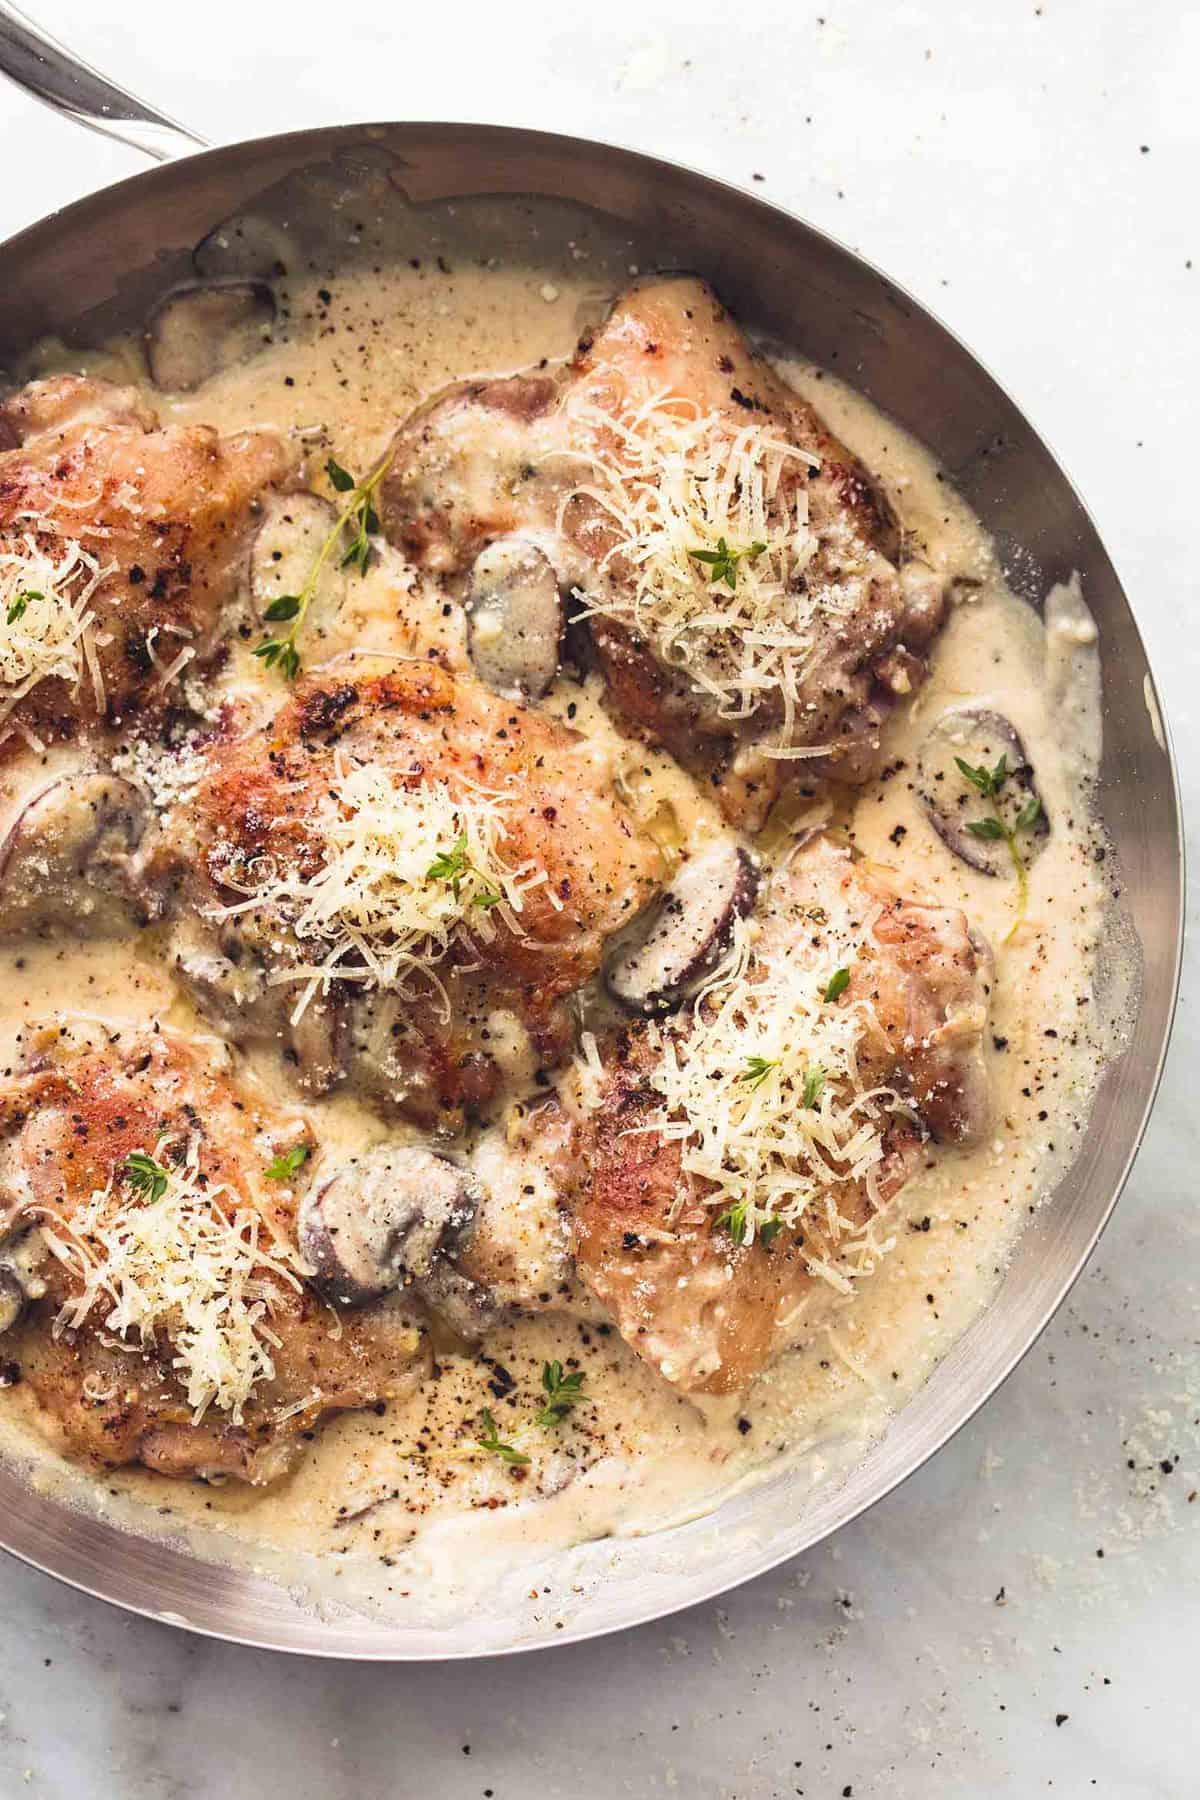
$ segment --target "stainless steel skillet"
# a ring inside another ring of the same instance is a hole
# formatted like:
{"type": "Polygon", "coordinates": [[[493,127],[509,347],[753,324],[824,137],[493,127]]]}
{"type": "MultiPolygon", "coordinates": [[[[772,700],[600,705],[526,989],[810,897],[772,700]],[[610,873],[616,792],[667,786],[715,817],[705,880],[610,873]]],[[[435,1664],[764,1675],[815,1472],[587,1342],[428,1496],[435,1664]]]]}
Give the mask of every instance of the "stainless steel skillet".
{"type": "Polygon", "coordinates": [[[995,536],[1015,586],[1035,604],[1050,583],[1078,568],[1101,632],[1106,710],[1100,805],[1116,848],[1126,906],[1144,955],[1140,1003],[1128,1047],[1107,1073],[1079,1160],[1025,1233],[996,1299],[843,1485],[810,1494],[784,1476],[727,1503],[716,1516],[651,1538],[614,1541],[557,1556],[545,1582],[563,1599],[531,1607],[524,1588],[464,1617],[437,1616],[417,1600],[399,1614],[311,1611],[274,1580],[205,1561],[188,1550],[129,1534],[36,1492],[15,1469],[0,1466],[0,1544],[46,1571],[126,1607],[229,1639],[294,1651],[394,1660],[489,1654],[585,1637],[689,1606],[776,1565],[850,1520],[921,1465],[978,1408],[1027,1350],[1079,1272],[1114,1206],[1143,1132],[1170,1031],[1181,942],[1183,857],[1174,771],[1149,668],[1132,612],[1085,507],[1043,443],[993,379],[937,320],[871,266],[804,223],[706,176],[621,149],[529,131],[480,126],[380,124],[303,132],[206,151],[199,139],[73,60],[0,4],[0,69],[68,116],[170,162],[64,209],[0,247],[0,364],[47,331],[84,343],[134,320],[191,267],[191,249],[229,214],[266,205],[272,190],[313,168],[389,167],[416,204],[476,196],[540,196],[580,203],[709,277],[744,319],[840,371],[929,446],[995,536]]]}

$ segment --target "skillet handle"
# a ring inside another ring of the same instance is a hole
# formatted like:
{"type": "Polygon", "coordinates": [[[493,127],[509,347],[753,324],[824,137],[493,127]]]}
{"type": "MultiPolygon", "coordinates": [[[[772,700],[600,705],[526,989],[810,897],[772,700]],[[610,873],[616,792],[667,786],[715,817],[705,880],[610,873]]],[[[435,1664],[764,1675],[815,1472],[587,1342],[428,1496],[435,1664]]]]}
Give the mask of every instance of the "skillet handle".
{"type": "Polygon", "coordinates": [[[209,147],[205,140],[108,81],[104,76],[64,48],[14,7],[0,0],[0,72],[34,97],[71,120],[131,146],[160,162],[209,147]]]}

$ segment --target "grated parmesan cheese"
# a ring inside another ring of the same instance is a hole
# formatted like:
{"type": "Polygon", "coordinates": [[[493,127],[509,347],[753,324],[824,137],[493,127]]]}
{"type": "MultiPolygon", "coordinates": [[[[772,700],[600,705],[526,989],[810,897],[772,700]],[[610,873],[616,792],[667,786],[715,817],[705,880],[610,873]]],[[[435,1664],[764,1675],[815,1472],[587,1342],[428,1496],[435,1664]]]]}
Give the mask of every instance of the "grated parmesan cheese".
{"type": "Polygon", "coordinates": [[[662,661],[677,668],[714,701],[722,717],[745,721],[765,705],[782,717],[778,743],[763,748],[781,755],[822,755],[830,746],[796,747],[800,687],[820,649],[822,628],[854,607],[860,598],[854,580],[808,589],[805,576],[819,543],[810,526],[807,487],[784,477],[790,463],[817,469],[821,460],[758,421],[742,424],[664,391],[614,411],[596,404],[585,393],[568,401],[568,415],[593,479],[573,487],[559,505],[559,530],[570,503],[582,497],[601,510],[613,540],[598,568],[605,578],[617,561],[633,578],[575,590],[585,616],[607,615],[649,639],[662,661]],[[724,549],[737,555],[732,578],[697,557],[719,555],[724,549]]]}
{"type": "Polygon", "coordinates": [[[47,1248],[78,1278],[82,1290],[63,1304],[53,1324],[55,1337],[79,1328],[95,1312],[121,1348],[155,1351],[164,1338],[173,1353],[171,1360],[197,1424],[211,1405],[228,1414],[237,1425],[254,1388],[274,1377],[272,1350],[281,1342],[269,1324],[279,1298],[279,1284],[298,1290],[302,1284],[285,1249],[272,1240],[269,1250],[259,1241],[264,1222],[256,1209],[225,1184],[208,1185],[201,1169],[197,1139],[191,1138],[179,1165],[168,1158],[174,1139],[160,1140],[153,1156],[169,1173],[162,1197],[149,1202],[120,1170],[67,1221],[45,1209],[40,1231],[47,1248]]]}
{"type": "Polygon", "coordinates": [[[146,794],[159,814],[191,801],[209,767],[202,738],[195,732],[190,732],[177,743],[166,744],[156,739],[131,738],[113,754],[110,765],[113,772],[130,780],[146,794]]]}
{"type": "Polygon", "coordinates": [[[885,1248],[866,1223],[846,1217],[839,1207],[851,1186],[861,1187],[875,1211],[881,1203],[878,1184],[890,1124],[897,1114],[916,1122],[912,1111],[889,1086],[868,1086],[858,1070],[863,1040],[880,1029],[869,1001],[836,1004],[824,998],[831,976],[864,952],[872,920],[831,919],[825,914],[819,947],[801,936],[778,954],[755,942],[759,927],[741,920],[731,955],[708,983],[686,1028],[659,1026],[656,1030],[658,1059],[648,1079],[664,1103],[648,1129],[681,1146],[682,1168],[697,1183],[706,1203],[723,1214],[736,1207],[743,1243],[780,1225],[803,1235],[802,1252],[809,1270],[843,1293],[885,1248]]]}
{"type": "MultiPolygon", "coordinates": [[[[216,911],[215,917],[255,914],[290,931],[302,950],[298,964],[274,972],[273,981],[306,983],[292,1019],[298,1021],[314,995],[336,980],[399,989],[408,973],[422,973],[440,990],[436,969],[453,947],[472,953],[494,941],[500,927],[519,937],[526,893],[547,881],[546,871],[529,861],[514,869],[502,855],[509,795],[471,787],[456,795],[446,783],[352,762],[340,755],[315,817],[305,823],[319,866],[311,875],[266,855],[248,869],[247,898],[216,911]]],[[[241,885],[223,873],[225,885],[241,885]]]]}
{"type": "Polygon", "coordinates": [[[57,540],[53,552],[33,533],[0,543],[0,725],[4,724],[22,698],[45,679],[65,680],[77,693],[86,675],[91,680],[97,712],[104,712],[105,690],[95,644],[95,617],[89,606],[94,593],[111,571],[73,540],[57,540]]]}

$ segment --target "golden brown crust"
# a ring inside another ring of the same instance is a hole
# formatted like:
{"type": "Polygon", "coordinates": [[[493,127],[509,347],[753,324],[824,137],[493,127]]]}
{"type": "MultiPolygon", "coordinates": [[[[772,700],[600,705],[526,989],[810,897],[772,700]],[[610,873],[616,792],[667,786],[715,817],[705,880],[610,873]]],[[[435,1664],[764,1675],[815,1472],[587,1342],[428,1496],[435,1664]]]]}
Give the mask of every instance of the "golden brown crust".
{"type": "Polygon", "coordinates": [[[916,605],[898,574],[902,535],[887,498],[856,457],[830,432],[812,406],[787,386],[751,347],[714,293],[694,277],[652,278],[631,287],[559,372],[459,384],[431,401],[398,431],[380,502],[384,530],[411,558],[440,575],[461,580],[484,545],[511,532],[562,530],[567,564],[579,556],[619,589],[632,578],[615,549],[613,516],[593,498],[573,491],[580,474],[567,402],[580,388],[602,412],[640,404],[647,394],[678,397],[737,426],[750,422],[773,425],[787,441],[821,459],[817,469],[791,462],[780,477],[778,503],[782,506],[803,486],[818,550],[804,573],[808,590],[839,589],[797,697],[794,743],[833,746],[821,760],[790,762],[762,755],[761,742],[778,731],[782,708],[767,695],[748,720],[732,720],[682,671],[663,660],[654,643],[619,618],[595,612],[587,625],[615,716],[633,733],[666,749],[714,790],[728,818],[751,831],[759,828],[784,784],[822,778],[862,781],[877,766],[880,727],[899,696],[911,694],[925,677],[924,653],[941,625],[946,603],[939,583],[926,583],[916,605]]]}
{"type": "MultiPolygon", "coordinates": [[[[636,1033],[622,1051],[596,1108],[582,1128],[578,1150],[579,1181],[573,1209],[578,1275],[610,1311],[623,1337],[671,1383],[690,1393],[739,1393],[795,1336],[794,1315],[822,1283],[810,1271],[806,1251],[825,1255],[830,1247],[807,1235],[784,1232],[770,1243],[735,1244],[711,1206],[682,1171],[680,1146],[651,1129],[661,1099],[645,1082],[645,1041],[636,1033]]],[[[920,1134],[899,1122],[891,1132],[877,1191],[884,1202],[903,1186],[920,1151],[920,1134]]],[[[863,1226],[874,1211],[863,1186],[847,1182],[839,1194],[839,1211],[852,1226],[863,1226]]]]}
{"type": "MultiPolygon", "coordinates": [[[[579,1275],[611,1312],[623,1336],[669,1380],[687,1391],[737,1393],[795,1336],[799,1310],[822,1284],[809,1268],[808,1255],[836,1262],[839,1242],[824,1239],[819,1224],[739,1246],[718,1222],[710,1197],[683,1169],[681,1146],[653,1129],[663,1101],[649,1079],[659,1053],[653,1028],[639,1027],[611,1048],[604,1091],[578,1125],[572,1205],[579,1275]]],[[[847,903],[869,933],[838,1005],[868,1004],[878,1027],[863,1038],[857,1058],[863,1084],[888,1083],[905,1097],[932,1138],[966,1142],[986,1127],[987,1101],[981,1050],[990,972],[960,913],[904,897],[890,871],[857,860],[828,837],[815,837],[791,858],[768,890],[762,944],[778,952],[810,932],[822,906],[847,903]]],[[[888,1126],[875,1191],[880,1206],[900,1190],[921,1156],[922,1133],[904,1113],[896,1113],[888,1126]]],[[[838,1187],[837,1211],[852,1230],[867,1224],[876,1207],[864,1183],[847,1180],[838,1187]]]]}
{"type": "MultiPolygon", "coordinates": [[[[339,1322],[308,1288],[275,1279],[272,1316],[274,1375],[254,1392],[239,1424],[213,1407],[196,1423],[176,1373],[169,1335],[151,1352],[120,1346],[104,1328],[99,1304],[75,1330],[53,1329],[60,1308],[83,1291],[78,1270],[46,1253],[37,1267],[47,1289],[5,1339],[5,1348],[38,1401],[46,1426],[68,1452],[103,1467],[135,1462],[174,1475],[226,1473],[254,1481],[269,1480],[287,1464],[307,1432],[326,1414],[408,1391],[415,1377],[415,1333],[383,1315],[348,1315],[339,1322]]],[[[79,1036],[68,1027],[31,1047],[30,1066],[0,1086],[0,1184],[10,1227],[44,1221],[68,1240],[73,1220],[135,1150],[151,1154],[165,1137],[179,1150],[195,1141],[209,1187],[227,1183],[264,1221],[261,1243],[295,1246],[293,1192],[261,1179],[270,1146],[283,1149],[312,1138],[301,1122],[280,1113],[226,1073],[218,1047],[150,1031],[85,1029],[79,1036]]]]}
{"type": "Polygon", "coordinates": [[[31,384],[8,398],[0,412],[0,436],[11,447],[0,449],[0,541],[16,547],[29,536],[53,558],[71,541],[107,571],[88,604],[95,617],[93,638],[106,692],[102,717],[90,679],[78,687],[55,676],[39,682],[9,716],[45,739],[66,738],[95,723],[126,724],[167,701],[160,672],[186,645],[201,669],[220,644],[223,609],[233,596],[264,489],[294,486],[298,462],[295,452],[273,431],[246,431],[224,438],[204,424],[161,428],[132,390],[70,376],[31,384]]]}
{"type": "MultiPolygon", "coordinates": [[[[609,789],[606,772],[582,738],[549,718],[426,663],[408,663],[380,676],[329,675],[304,683],[265,731],[222,748],[163,853],[181,862],[195,913],[240,896],[231,889],[261,853],[309,878],[320,864],[321,850],[312,819],[324,803],[337,756],[392,771],[415,786],[437,780],[457,793],[478,789],[506,796],[504,858],[513,869],[533,862],[549,879],[525,892],[520,937],[501,922],[490,941],[451,951],[437,969],[449,1006],[428,989],[401,1003],[389,1053],[405,1063],[400,1111],[446,1125],[484,1109],[497,1087],[497,1071],[488,1051],[490,1014],[501,1007],[521,1020],[543,1065],[557,1064],[570,1050],[570,1032],[563,1001],[597,972],[606,939],[643,909],[665,876],[659,851],[609,789]]],[[[269,959],[279,930],[268,924],[253,949],[269,959]]],[[[242,926],[249,944],[256,928],[252,919],[242,926]]]]}

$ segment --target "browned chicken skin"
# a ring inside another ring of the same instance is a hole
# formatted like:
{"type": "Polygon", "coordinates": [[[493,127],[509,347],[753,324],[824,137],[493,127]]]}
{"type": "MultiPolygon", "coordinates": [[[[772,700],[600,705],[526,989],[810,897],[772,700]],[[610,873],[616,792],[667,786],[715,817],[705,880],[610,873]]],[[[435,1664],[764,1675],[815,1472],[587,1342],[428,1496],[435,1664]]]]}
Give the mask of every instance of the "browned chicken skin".
{"type": "MultiPolygon", "coordinates": [[[[420,1336],[403,1314],[386,1307],[336,1317],[299,1278],[288,1281],[267,1270],[273,1373],[254,1388],[239,1422],[212,1404],[197,1423],[173,1361],[179,1350],[169,1318],[150,1349],[130,1332],[123,1348],[103,1322],[108,1308],[99,1301],[78,1329],[53,1328],[59,1309],[83,1292],[77,1266],[43,1251],[34,1268],[45,1289],[3,1339],[4,1355],[17,1363],[49,1426],[71,1453],[107,1467],[136,1462],[169,1475],[230,1475],[256,1483],[273,1479],[301,1447],[301,1438],[326,1414],[409,1392],[419,1375],[420,1336]]],[[[295,1244],[292,1188],[263,1178],[271,1156],[306,1140],[308,1133],[230,1078],[217,1047],[141,1028],[49,1027],[30,1043],[26,1066],[0,1086],[0,1200],[6,1233],[43,1223],[67,1244],[94,1194],[116,1180],[131,1153],[159,1154],[173,1168],[192,1145],[207,1188],[225,1186],[263,1221],[258,1243],[278,1263],[295,1244]]]]}
{"type": "Polygon", "coordinates": [[[828,776],[861,781],[877,766],[880,727],[891,707],[924,679],[924,656],[945,614],[941,585],[922,563],[900,567],[901,538],[889,506],[857,459],[829,433],[816,413],[755,354],[712,291],[693,277],[639,283],[620,299],[599,331],[583,339],[573,360],[559,372],[460,384],[417,413],[397,434],[393,464],[381,491],[381,515],[386,533],[426,568],[452,578],[464,575],[484,545],[508,534],[557,535],[559,575],[565,586],[592,587],[599,571],[616,592],[631,591],[632,572],[618,552],[611,513],[589,496],[573,493],[582,473],[571,453],[585,448],[572,425],[571,399],[584,391],[603,409],[620,414],[653,393],[729,423],[734,432],[750,420],[819,460],[819,467],[788,463],[774,503],[784,508],[803,487],[816,548],[802,581],[825,608],[819,643],[802,668],[788,743],[795,747],[833,745],[826,757],[791,762],[764,755],[761,746],[781,728],[781,702],[766,694],[748,718],[733,718],[676,662],[668,661],[651,633],[601,611],[590,617],[590,631],[613,709],[631,730],[665,747],[687,767],[713,784],[728,818],[754,831],[786,781],[828,776]]]}
{"type": "Polygon", "coordinates": [[[22,554],[30,543],[56,563],[72,545],[82,553],[69,598],[90,569],[101,576],[87,602],[94,621],[89,630],[103,693],[86,665],[77,683],[52,673],[36,683],[5,715],[4,729],[20,726],[44,739],[69,738],[95,724],[125,725],[172,698],[162,675],[184,649],[193,652],[189,665],[203,670],[221,641],[222,611],[233,596],[264,489],[293,486],[299,459],[275,432],[253,429],[222,438],[210,426],[194,425],[161,427],[136,391],[89,378],[63,376],[22,387],[0,406],[0,551],[22,554]]]}
{"type": "Polygon", "coordinates": [[[222,1017],[234,1038],[284,1037],[303,1085],[318,1093],[349,1075],[385,1106],[431,1125],[453,1129],[486,1106],[499,1085],[495,1014],[513,1017],[528,1038],[536,1067],[560,1063],[571,1045],[565,999],[597,971],[605,939],[642,909],[663,877],[659,852],[608,789],[606,773],[585,741],[564,726],[428,664],[409,663],[383,676],[328,676],[304,684],[267,729],[217,750],[208,776],[177,822],[168,820],[157,878],[182,884],[170,904],[185,915],[174,938],[177,965],[202,1007],[222,1017]],[[547,880],[528,889],[518,936],[498,917],[490,942],[455,947],[437,970],[444,998],[418,974],[408,995],[366,992],[336,981],[328,998],[316,993],[294,1033],[286,1022],[301,992],[297,985],[270,985],[270,973],[287,965],[278,919],[247,914],[213,923],[206,917],[215,905],[239,899],[256,858],[308,873],[321,866],[322,851],[312,823],[338,765],[388,771],[403,791],[435,781],[460,794],[478,790],[510,797],[503,853],[510,864],[544,868],[547,880]]]}
{"type": "MultiPolygon", "coordinates": [[[[687,1391],[737,1393],[796,1335],[801,1309],[820,1284],[809,1265],[810,1253],[837,1264],[839,1237],[806,1224],[802,1235],[786,1229],[769,1242],[734,1243],[702,1189],[682,1168],[680,1146],[652,1129],[663,1102],[650,1079],[658,1053],[652,1027],[637,1027],[614,1048],[598,1104],[581,1115],[572,1202],[578,1274],[610,1311],[623,1336],[670,1381],[687,1391]]],[[[862,1040],[857,1063],[865,1083],[888,1083],[904,1097],[932,1139],[968,1143],[986,1127],[987,1102],[982,1050],[990,977],[989,960],[976,949],[961,914],[901,896],[888,871],[852,860],[849,853],[821,836],[796,853],[767,891],[760,953],[820,936],[819,910],[846,901],[869,926],[866,943],[836,1004],[868,1003],[879,1026],[862,1040]]],[[[843,1182],[837,1207],[851,1235],[905,1183],[921,1156],[922,1136],[909,1111],[898,1111],[887,1124],[874,1201],[862,1183],[843,1182]]]]}

